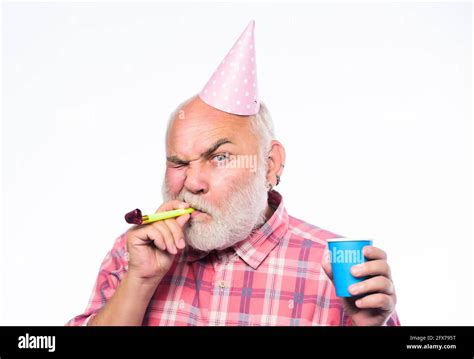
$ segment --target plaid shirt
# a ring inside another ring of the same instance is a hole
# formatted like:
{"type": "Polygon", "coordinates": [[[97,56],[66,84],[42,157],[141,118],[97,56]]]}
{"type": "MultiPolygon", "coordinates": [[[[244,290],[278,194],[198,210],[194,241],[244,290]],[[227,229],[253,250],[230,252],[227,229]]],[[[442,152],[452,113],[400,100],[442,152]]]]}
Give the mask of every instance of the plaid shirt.
{"type": "MultiPolygon", "coordinates": [[[[245,240],[230,248],[219,252],[197,253],[187,248],[177,256],[169,271],[157,288],[149,304],[142,323],[149,326],[186,325],[243,325],[269,326],[350,325],[350,318],[345,314],[333,285],[320,264],[327,247],[327,239],[339,236],[289,216],[286,211],[280,194],[273,190],[269,196],[269,204],[276,209],[273,215],[264,225],[245,240]]],[[[85,312],[69,321],[66,325],[83,325],[99,311],[113,295],[127,270],[126,236],[122,234],[116,241],[112,249],[104,259],[90,300],[85,312]]],[[[400,325],[397,316],[394,312],[386,325],[400,325]]]]}

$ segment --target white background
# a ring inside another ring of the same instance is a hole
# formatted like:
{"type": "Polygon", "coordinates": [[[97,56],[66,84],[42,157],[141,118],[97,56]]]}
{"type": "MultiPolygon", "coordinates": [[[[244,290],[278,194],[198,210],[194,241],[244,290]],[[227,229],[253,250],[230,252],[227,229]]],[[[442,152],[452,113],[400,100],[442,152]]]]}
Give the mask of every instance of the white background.
{"type": "Polygon", "coordinates": [[[256,20],[257,58],[260,94],[273,114],[278,136],[287,149],[286,169],[279,187],[290,214],[341,235],[371,237],[388,252],[399,299],[397,308],[403,325],[474,325],[473,309],[472,148],[472,10],[470,4],[260,4],[90,4],[3,4],[2,77],[3,222],[1,264],[0,323],[11,325],[61,325],[85,309],[101,261],[117,236],[127,229],[122,215],[135,207],[152,212],[161,202],[160,190],[164,167],[164,133],[167,116],[180,101],[199,91],[251,18],[256,20]]]}

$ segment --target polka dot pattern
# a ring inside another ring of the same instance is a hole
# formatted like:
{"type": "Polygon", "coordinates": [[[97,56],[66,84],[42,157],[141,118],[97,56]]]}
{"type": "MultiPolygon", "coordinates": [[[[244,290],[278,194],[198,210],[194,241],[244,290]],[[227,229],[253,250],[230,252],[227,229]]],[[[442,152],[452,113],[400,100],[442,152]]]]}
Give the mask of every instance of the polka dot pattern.
{"type": "Polygon", "coordinates": [[[239,115],[253,115],[259,112],[260,102],[258,96],[254,31],[255,22],[252,20],[215,71],[199,95],[201,99],[209,105],[223,111],[239,115]]]}

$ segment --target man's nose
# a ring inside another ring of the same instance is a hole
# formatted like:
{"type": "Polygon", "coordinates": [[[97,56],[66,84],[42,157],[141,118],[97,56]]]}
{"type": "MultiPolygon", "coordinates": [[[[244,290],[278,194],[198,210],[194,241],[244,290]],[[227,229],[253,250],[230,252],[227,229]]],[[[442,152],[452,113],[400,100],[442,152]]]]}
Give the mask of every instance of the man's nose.
{"type": "Polygon", "coordinates": [[[186,174],[186,178],[184,183],[184,187],[190,192],[194,194],[206,194],[209,189],[209,174],[206,174],[202,166],[194,165],[196,166],[191,166],[187,169],[186,174]]]}

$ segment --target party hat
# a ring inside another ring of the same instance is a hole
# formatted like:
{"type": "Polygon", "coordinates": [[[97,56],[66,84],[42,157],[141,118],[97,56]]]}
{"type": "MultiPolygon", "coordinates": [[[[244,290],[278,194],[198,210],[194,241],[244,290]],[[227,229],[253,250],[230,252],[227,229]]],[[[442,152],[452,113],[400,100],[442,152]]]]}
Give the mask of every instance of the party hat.
{"type": "Polygon", "coordinates": [[[255,22],[252,20],[235,43],[213,74],[199,95],[204,102],[213,107],[226,112],[239,115],[254,115],[259,112],[260,102],[258,95],[256,64],[254,32],[255,22]]]}

